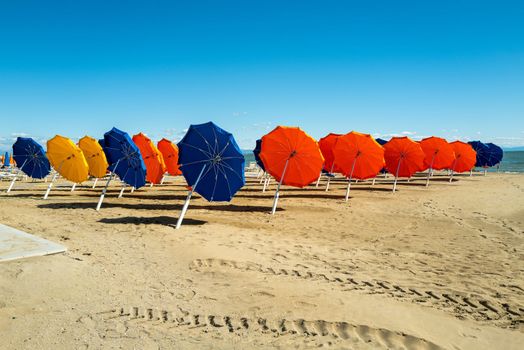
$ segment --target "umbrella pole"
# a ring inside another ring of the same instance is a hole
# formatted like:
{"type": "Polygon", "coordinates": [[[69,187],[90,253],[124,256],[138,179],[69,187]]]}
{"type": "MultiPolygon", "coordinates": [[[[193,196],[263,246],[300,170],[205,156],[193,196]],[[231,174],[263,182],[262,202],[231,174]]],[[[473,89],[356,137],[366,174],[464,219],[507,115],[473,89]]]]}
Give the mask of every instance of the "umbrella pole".
{"type": "Polygon", "coordinates": [[[374,186],[375,185],[376,177],[374,177],[372,182],[372,186],[374,186]]]}
{"type": "Polygon", "coordinates": [[[456,157],[453,163],[452,168],[450,170],[450,177],[449,182],[451,183],[453,178],[454,172],[454,168],[456,165],[457,159],[456,157]]]}
{"type": "Polygon", "coordinates": [[[355,165],[358,156],[359,155],[355,156],[352,166],[351,172],[348,180],[348,184],[345,197],[345,198],[346,203],[349,199],[350,189],[352,176],[354,171],[355,165]]]}
{"type": "Polygon", "coordinates": [[[470,171],[470,178],[472,176],[473,172],[473,168],[471,168],[470,171]]]}
{"type": "Polygon", "coordinates": [[[270,179],[270,175],[268,174],[266,174],[266,177],[264,181],[263,191],[261,192],[265,192],[267,188],[267,187],[269,184],[270,179]]]}
{"type": "Polygon", "coordinates": [[[130,192],[131,193],[133,193],[135,189],[134,185],[133,187],[132,185],[130,192]]]}
{"type": "Polygon", "coordinates": [[[484,176],[488,175],[487,174],[487,168],[484,168],[484,176]]]}
{"type": "Polygon", "coordinates": [[[71,188],[71,192],[74,192],[76,187],[76,183],[73,183],[72,187],[71,188]]]}
{"type": "MultiPolygon", "coordinates": [[[[329,190],[330,182],[331,177],[329,175],[328,178],[325,191],[327,192],[329,190]]],[[[330,174],[333,174],[334,166],[334,161],[330,170],[330,174]]]]}
{"type": "Polygon", "coordinates": [[[431,164],[430,162],[430,167],[428,169],[428,173],[426,181],[426,185],[424,186],[428,187],[429,185],[430,178],[432,171],[432,167],[434,162],[435,156],[436,155],[434,152],[432,159],[431,164]]]}
{"type": "Polygon", "coordinates": [[[262,174],[261,173],[259,184],[262,184],[263,181],[265,181],[266,175],[265,171],[264,173],[263,171],[262,174]]]}
{"type": "Polygon", "coordinates": [[[95,178],[92,188],[94,189],[96,186],[98,179],[99,178],[95,178]]]}
{"type": "Polygon", "coordinates": [[[123,195],[126,185],[124,182],[120,192],[118,196],[118,198],[121,198],[123,195]]]}
{"type": "Polygon", "coordinates": [[[399,158],[399,160],[396,171],[395,176],[395,178],[393,188],[393,194],[396,190],[398,178],[398,175],[400,167],[401,161],[402,158],[399,158]]]}
{"type": "Polygon", "coordinates": [[[63,161],[59,166],[58,170],[56,171],[52,178],[50,183],[49,184],[45,194],[43,198],[45,200],[47,199],[53,185],[53,183],[56,179],[63,164],[63,161]]]}
{"type": "Polygon", "coordinates": [[[322,173],[322,171],[321,171],[317,180],[316,183],[315,187],[318,188],[322,173]]]}
{"type": "MultiPolygon", "coordinates": [[[[115,172],[111,172],[109,177],[103,190],[96,208],[96,211],[99,211],[100,209],[109,185],[113,177],[114,173],[115,172]]],[[[116,170],[117,166],[118,167],[120,160],[118,160],[114,168],[116,170]]]]}
{"type": "Polygon", "coordinates": [[[150,182],[150,188],[154,187],[153,186],[153,182],[150,182]]]}
{"type": "Polygon", "coordinates": [[[275,191],[274,202],[272,208],[271,214],[274,215],[276,211],[278,201],[279,197],[279,191],[283,181],[288,165],[289,161],[289,158],[288,158],[285,165],[281,178],[278,184],[276,192],[275,191]]]}
{"type": "Polygon", "coordinates": [[[199,182],[206,167],[206,165],[204,165],[201,170],[197,179],[195,183],[191,188],[191,189],[188,193],[188,195],[185,202],[180,215],[177,221],[175,229],[179,229],[180,228],[188,208],[191,197],[199,182]]]}
{"type": "MultiPolygon", "coordinates": [[[[8,188],[6,193],[9,193],[13,187],[16,180],[18,174],[16,174],[13,178],[13,179],[8,188]]],[[[19,171],[23,171],[22,170],[25,165],[27,161],[27,158],[19,169],[19,171]]]]}
{"type": "Polygon", "coordinates": [[[165,174],[164,174],[161,179],[160,184],[163,184],[164,182],[165,176],[166,178],[165,174]]]}

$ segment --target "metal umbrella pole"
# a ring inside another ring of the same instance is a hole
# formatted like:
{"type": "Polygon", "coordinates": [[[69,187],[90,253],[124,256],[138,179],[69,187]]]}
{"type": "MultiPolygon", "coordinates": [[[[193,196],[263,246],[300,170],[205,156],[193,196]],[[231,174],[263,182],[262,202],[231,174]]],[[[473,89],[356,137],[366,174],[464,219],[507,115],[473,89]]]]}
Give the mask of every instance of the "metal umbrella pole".
{"type": "Polygon", "coordinates": [[[47,199],[52,187],[54,182],[59,174],[59,170],[60,171],[62,166],[64,162],[65,161],[62,161],[59,166],[57,170],[56,170],[50,183],[49,184],[45,194],[43,198],[45,200],[47,199]]]}
{"type": "Polygon", "coordinates": [[[432,172],[432,168],[437,151],[433,155],[432,160],[428,169],[428,173],[426,181],[426,185],[424,186],[428,187],[429,185],[430,177],[432,172]]]}
{"type": "Polygon", "coordinates": [[[201,179],[203,173],[206,167],[206,165],[204,165],[201,170],[197,179],[195,183],[191,188],[184,204],[180,215],[177,221],[175,229],[179,229],[180,228],[189,205],[192,195],[201,179]]]}
{"type": "Polygon", "coordinates": [[[94,189],[95,188],[98,181],[98,178],[95,178],[92,188],[94,189]]]}
{"type": "MultiPolygon", "coordinates": [[[[329,189],[331,176],[328,176],[328,178],[325,191],[327,192],[329,189]]],[[[330,174],[333,174],[334,166],[334,161],[330,170],[330,174]]]]}
{"type": "Polygon", "coordinates": [[[449,182],[451,183],[453,178],[454,173],[454,169],[456,165],[458,158],[456,157],[451,168],[451,170],[449,182]]]}
{"type": "Polygon", "coordinates": [[[352,177],[354,170],[357,158],[360,155],[358,154],[357,154],[354,159],[352,166],[352,167],[348,181],[348,184],[346,192],[345,199],[346,203],[349,199],[349,196],[351,183],[352,177]]]}
{"type": "Polygon", "coordinates": [[[401,161],[403,157],[401,156],[398,163],[395,175],[394,183],[392,192],[394,193],[396,190],[398,178],[399,168],[400,170],[401,161]]]}
{"type": "MultiPolygon", "coordinates": [[[[96,211],[99,211],[100,209],[109,185],[115,173],[112,171],[106,183],[105,187],[104,187],[98,203],[96,209],[96,211]]],[[[114,169],[115,171],[118,166],[120,161],[120,158],[116,163],[114,169]]]]}
{"type": "Polygon", "coordinates": [[[289,157],[286,161],[285,167],[284,167],[282,175],[277,187],[274,198],[274,200],[271,213],[273,215],[275,214],[279,197],[279,191],[283,181],[289,162],[289,157]]]}
{"type": "Polygon", "coordinates": [[[7,193],[9,193],[13,187],[17,177],[18,173],[22,171],[23,168],[27,162],[28,159],[26,158],[24,161],[24,162],[20,168],[19,167],[19,172],[17,172],[13,178],[13,179],[10,184],[6,192],[7,193]]]}

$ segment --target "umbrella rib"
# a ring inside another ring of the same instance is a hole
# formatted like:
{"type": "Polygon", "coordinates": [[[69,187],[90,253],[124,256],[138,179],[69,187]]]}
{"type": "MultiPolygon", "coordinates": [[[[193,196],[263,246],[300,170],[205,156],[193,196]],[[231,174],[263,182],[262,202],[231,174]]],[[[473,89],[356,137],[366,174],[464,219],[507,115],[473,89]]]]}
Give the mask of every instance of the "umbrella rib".
{"type": "Polygon", "coordinates": [[[221,172],[221,173],[226,181],[225,181],[228,189],[229,195],[230,200],[232,197],[232,195],[231,190],[225,169],[222,168],[224,164],[224,163],[221,162],[219,165],[220,165],[219,169],[221,172]]]}
{"type": "Polygon", "coordinates": [[[183,143],[183,145],[193,148],[201,152],[206,156],[210,158],[209,159],[213,158],[211,153],[208,152],[203,149],[200,148],[187,143],[183,143]]]}
{"type": "Polygon", "coordinates": [[[237,172],[228,164],[224,162],[221,162],[221,163],[224,167],[228,169],[234,174],[241,180],[242,180],[242,179],[241,175],[237,174],[239,173],[237,172]]]}
{"type": "MultiPolygon", "coordinates": [[[[206,138],[199,132],[197,128],[193,128],[194,131],[203,139],[205,143],[208,148],[208,151],[211,156],[213,153],[212,147],[211,146],[206,138]]],[[[187,143],[183,143],[186,144],[187,146],[187,143]]]]}

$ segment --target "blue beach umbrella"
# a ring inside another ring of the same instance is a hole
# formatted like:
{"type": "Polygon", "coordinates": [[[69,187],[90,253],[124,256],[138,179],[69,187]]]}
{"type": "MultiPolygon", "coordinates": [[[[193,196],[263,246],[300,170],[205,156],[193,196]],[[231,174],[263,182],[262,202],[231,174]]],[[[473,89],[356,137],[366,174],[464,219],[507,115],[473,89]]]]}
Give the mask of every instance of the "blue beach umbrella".
{"type": "MultiPolygon", "coordinates": [[[[43,179],[49,174],[51,169],[49,161],[47,158],[43,147],[31,138],[18,137],[16,141],[13,145],[13,157],[20,170],[32,178],[43,179]]],[[[13,186],[16,179],[16,176],[12,181],[7,191],[9,193],[13,186]]]]}
{"type": "Polygon", "coordinates": [[[503,157],[503,152],[502,148],[495,144],[491,143],[486,143],[486,146],[488,146],[490,152],[489,163],[493,166],[498,164],[502,161],[503,157]]]}
{"type": "Polygon", "coordinates": [[[256,140],[256,145],[253,151],[254,156],[257,164],[264,172],[265,170],[265,168],[263,163],[259,155],[261,151],[262,140],[261,139],[257,139],[259,140],[256,140]]]}
{"type": "Polygon", "coordinates": [[[476,162],[475,166],[478,167],[489,167],[493,165],[490,161],[490,150],[488,146],[480,141],[471,141],[469,142],[468,142],[473,148],[476,152],[476,162]]]}
{"type": "Polygon", "coordinates": [[[178,230],[181,224],[189,203],[192,193],[196,192],[209,201],[230,201],[235,194],[245,183],[244,171],[245,163],[244,157],[232,134],[222,129],[213,123],[209,122],[203,124],[191,125],[182,140],[178,143],[179,153],[179,167],[188,184],[191,188],[176,226],[178,230]]]}
{"type": "Polygon", "coordinates": [[[380,138],[377,138],[374,140],[382,146],[385,145],[388,141],[385,140],[380,138]]]}
{"type": "Polygon", "coordinates": [[[118,175],[123,182],[135,188],[139,188],[145,185],[146,168],[139,149],[134,143],[128,134],[116,128],[114,128],[104,134],[103,142],[100,141],[109,164],[108,168],[111,174],[103,191],[96,209],[99,210],[106,192],[108,186],[114,174],[118,175]]]}
{"type": "Polygon", "coordinates": [[[5,167],[9,167],[10,165],[10,157],[8,152],[5,152],[3,166],[5,167]]]}

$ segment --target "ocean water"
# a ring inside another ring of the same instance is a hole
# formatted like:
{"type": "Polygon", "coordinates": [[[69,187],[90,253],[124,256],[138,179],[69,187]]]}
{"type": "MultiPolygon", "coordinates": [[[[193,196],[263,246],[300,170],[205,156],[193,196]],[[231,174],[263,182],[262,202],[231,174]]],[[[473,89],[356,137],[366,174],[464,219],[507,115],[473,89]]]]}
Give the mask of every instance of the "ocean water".
{"type": "MultiPolygon", "coordinates": [[[[500,172],[524,172],[524,151],[505,151],[503,158],[498,170],[500,172]]],[[[497,167],[493,167],[488,169],[489,172],[497,171],[497,167]]],[[[482,169],[477,169],[480,170],[482,169]]]]}
{"type": "MultiPolygon", "coordinates": [[[[499,167],[498,172],[524,172],[524,151],[505,151],[503,159],[499,167]]],[[[255,161],[253,153],[247,150],[244,154],[246,161],[247,166],[251,161],[255,161]]],[[[487,169],[492,173],[497,171],[496,167],[487,169]]],[[[484,169],[479,168],[477,170],[481,171],[484,169]]]]}

